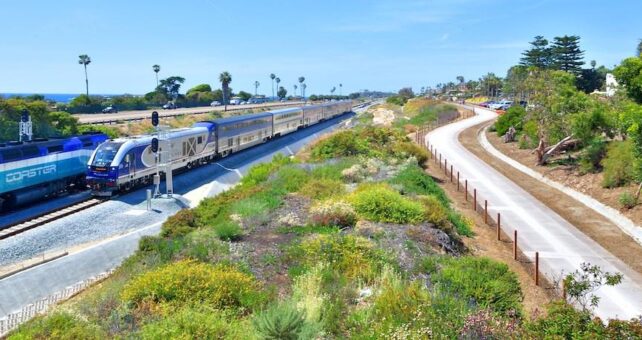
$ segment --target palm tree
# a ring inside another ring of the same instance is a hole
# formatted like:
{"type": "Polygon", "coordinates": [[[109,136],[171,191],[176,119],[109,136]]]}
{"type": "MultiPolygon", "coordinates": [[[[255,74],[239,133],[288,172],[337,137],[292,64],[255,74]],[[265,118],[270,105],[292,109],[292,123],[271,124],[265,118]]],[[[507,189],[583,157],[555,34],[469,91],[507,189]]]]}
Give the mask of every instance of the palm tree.
{"type": "Polygon", "coordinates": [[[80,55],[79,58],[78,63],[84,66],[85,75],[86,81],[86,93],[87,97],[89,97],[88,90],[88,82],[87,69],[87,65],[91,63],[91,59],[88,55],[84,54],[82,55],[80,55]]]}
{"type": "Polygon", "coordinates": [[[334,87],[330,90],[331,94],[332,96],[336,90],[336,87],[334,87]]]}
{"type": "Polygon", "coordinates": [[[302,91],[302,95],[305,101],[305,91],[307,87],[307,86],[304,82],[301,86],[302,91]]]}
{"type": "MultiPolygon", "coordinates": [[[[298,80],[300,84],[303,85],[303,82],[305,81],[305,77],[301,76],[298,79],[298,80]]],[[[302,85],[301,87],[302,98],[303,96],[304,98],[303,93],[303,87],[302,85]]]]}
{"type": "Polygon", "coordinates": [[[152,66],[154,73],[155,71],[157,83],[157,88],[159,85],[158,74],[160,70],[160,66],[156,64],[152,66]]]}
{"type": "Polygon", "coordinates": [[[278,90],[280,81],[281,81],[279,77],[276,77],[275,80],[277,87],[276,85],[277,91],[277,96],[278,94],[278,90]]]}
{"type": "Polygon", "coordinates": [[[219,81],[221,82],[222,86],[223,97],[224,107],[224,111],[226,111],[228,102],[229,89],[229,85],[232,81],[232,77],[230,73],[226,71],[223,71],[219,76],[219,81]]]}
{"type": "Polygon", "coordinates": [[[255,98],[257,95],[257,90],[260,85],[259,81],[255,81],[254,85],[255,87],[255,98]]]}
{"type": "Polygon", "coordinates": [[[277,76],[273,73],[270,74],[270,75],[272,87],[272,100],[274,97],[274,80],[276,77],[277,76]]]}
{"type": "Polygon", "coordinates": [[[339,95],[342,96],[342,86],[343,86],[341,82],[339,85],[339,91],[340,91],[339,95]]]}
{"type": "Polygon", "coordinates": [[[295,83],[293,86],[294,91],[293,92],[293,96],[296,97],[296,92],[298,87],[295,83]]]}

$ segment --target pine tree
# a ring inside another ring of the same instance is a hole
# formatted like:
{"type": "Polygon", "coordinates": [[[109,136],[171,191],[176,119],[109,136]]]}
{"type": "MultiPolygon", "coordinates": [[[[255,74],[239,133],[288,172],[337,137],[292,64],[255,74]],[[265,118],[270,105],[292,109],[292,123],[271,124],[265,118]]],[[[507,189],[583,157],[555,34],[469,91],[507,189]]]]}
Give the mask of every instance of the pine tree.
{"type": "Polygon", "coordinates": [[[573,74],[578,75],[582,72],[581,66],[585,64],[583,60],[584,51],[581,50],[579,45],[580,37],[578,36],[568,36],[566,35],[561,37],[555,37],[552,48],[551,47],[553,65],[555,69],[562,70],[573,74]]]}
{"type": "Polygon", "coordinates": [[[551,49],[548,45],[549,41],[542,36],[536,36],[534,41],[530,42],[532,48],[524,52],[520,62],[521,65],[529,67],[536,67],[544,69],[549,67],[551,63],[551,49]]]}

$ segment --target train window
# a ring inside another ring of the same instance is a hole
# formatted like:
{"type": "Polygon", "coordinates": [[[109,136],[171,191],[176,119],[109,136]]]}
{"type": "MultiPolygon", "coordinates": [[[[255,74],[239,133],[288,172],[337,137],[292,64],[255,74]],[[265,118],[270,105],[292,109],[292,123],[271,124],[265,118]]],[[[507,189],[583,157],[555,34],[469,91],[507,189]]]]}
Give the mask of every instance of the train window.
{"type": "Polygon", "coordinates": [[[83,142],[83,147],[88,147],[93,146],[93,142],[90,140],[83,142]]]}
{"type": "Polygon", "coordinates": [[[198,144],[202,144],[203,138],[202,136],[198,136],[197,141],[198,144]]]}
{"type": "Polygon", "coordinates": [[[22,152],[18,149],[7,149],[9,150],[4,150],[0,151],[0,153],[4,162],[8,162],[20,159],[22,156],[22,152]]]}
{"type": "Polygon", "coordinates": [[[127,154],[125,157],[125,163],[130,163],[130,159],[131,160],[130,154],[127,154]]]}
{"type": "Polygon", "coordinates": [[[229,138],[228,141],[228,145],[229,147],[233,146],[233,138],[229,138]]]}
{"type": "Polygon", "coordinates": [[[23,156],[23,157],[28,158],[40,156],[40,152],[39,148],[33,145],[29,146],[27,146],[22,150],[23,156]]]}
{"type": "Polygon", "coordinates": [[[59,152],[63,151],[63,146],[61,145],[52,145],[54,146],[50,146],[46,149],[48,149],[48,153],[52,153],[59,152]]]}

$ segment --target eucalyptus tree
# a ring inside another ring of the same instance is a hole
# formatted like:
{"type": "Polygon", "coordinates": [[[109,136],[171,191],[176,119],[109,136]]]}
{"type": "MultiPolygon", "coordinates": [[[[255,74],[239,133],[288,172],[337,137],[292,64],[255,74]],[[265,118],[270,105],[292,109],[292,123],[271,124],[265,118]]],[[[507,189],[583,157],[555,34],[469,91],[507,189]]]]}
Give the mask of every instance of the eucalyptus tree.
{"type": "Polygon", "coordinates": [[[157,86],[158,88],[159,82],[158,74],[160,70],[160,66],[157,64],[156,64],[152,66],[153,70],[154,71],[156,75],[157,86]]]}
{"type": "Polygon", "coordinates": [[[223,95],[224,109],[226,111],[229,98],[229,85],[232,81],[232,77],[230,73],[226,71],[223,71],[219,76],[219,81],[221,82],[223,95]]]}
{"type": "Polygon", "coordinates": [[[259,85],[260,87],[260,83],[259,81],[255,81],[254,83],[255,91],[255,96],[257,96],[257,92],[259,85]]]}
{"type": "Polygon", "coordinates": [[[84,66],[85,77],[86,83],[86,94],[88,98],[89,96],[88,88],[88,84],[87,65],[89,65],[91,63],[91,59],[88,55],[84,54],[83,54],[79,56],[79,58],[78,63],[84,66]]]}
{"type": "Polygon", "coordinates": [[[276,77],[277,76],[273,73],[270,74],[272,89],[272,98],[274,98],[274,81],[276,77]]]}

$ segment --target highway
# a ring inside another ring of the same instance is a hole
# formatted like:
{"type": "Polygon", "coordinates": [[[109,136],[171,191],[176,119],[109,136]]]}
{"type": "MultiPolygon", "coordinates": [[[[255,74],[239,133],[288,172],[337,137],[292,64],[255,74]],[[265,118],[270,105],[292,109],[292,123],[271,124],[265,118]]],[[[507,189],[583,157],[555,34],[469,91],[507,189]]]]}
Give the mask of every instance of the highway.
{"type": "Polygon", "coordinates": [[[321,135],[350,122],[353,114],[346,114],[232,155],[216,163],[210,164],[174,177],[174,199],[154,199],[152,212],[145,209],[145,190],[142,189],[51,223],[0,242],[0,264],[6,265],[12,262],[31,257],[34,252],[61,250],[77,247],[90,242],[90,246],[70,251],[69,255],[0,280],[0,318],[76,283],[112,269],[135,251],[140,237],[158,233],[162,222],[169,216],[185,206],[195,207],[203,198],[213,196],[233,186],[250,167],[258,163],[269,161],[277,152],[290,156],[321,135]]]}
{"type": "Polygon", "coordinates": [[[507,178],[468,151],[458,140],[458,135],[466,129],[481,123],[493,120],[497,115],[493,111],[475,108],[477,115],[471,118],[438,128],[425,135],[425,142],[438,150],[455,170],[460,172],[461,180],[468,179],[469,192],[477,188],[478,202],[488,200],[490,217],[501,212],[502,228],[507,235],[513,235],[513,230],[518,229],[518,244],[525,255],[534,260],[536,250],[540,257],[540,271],[549,279],[560,278],[562,273],[567,274],[579,269],[582,262],[600,266],[604,270],[623,274],[623,283],[614,287],[602,287],[595,293],[601,300],[595,314],[604,319],[613,318],[628,319],[642,314],[642,275],[634,271],[553,211],[507,178]]]}
{"type": "MultiPolygon", "coordinates": [[[[224,108],[223,106],[212,107],[208,106],[202,107],[180,108],[169,110],[158,109],[142,110],[121,111],[117,113],[76,114],[72,115],[78,119],[80,124],[94,124],[109,121],[120,121],[141,119],[145,119],[151,117],[151,113],[155,111],[159,112],[159,117],[173,116],[187,114],[202,114],[216,111],[223,112],[224,108]]],[[[278,107],[301,106],[306,103],[299,101],[289,101],[285,102],[276,102],[259,104],[231,105],[227,106],[228,111],[235,111],[261,108],[278,107]]]]}

